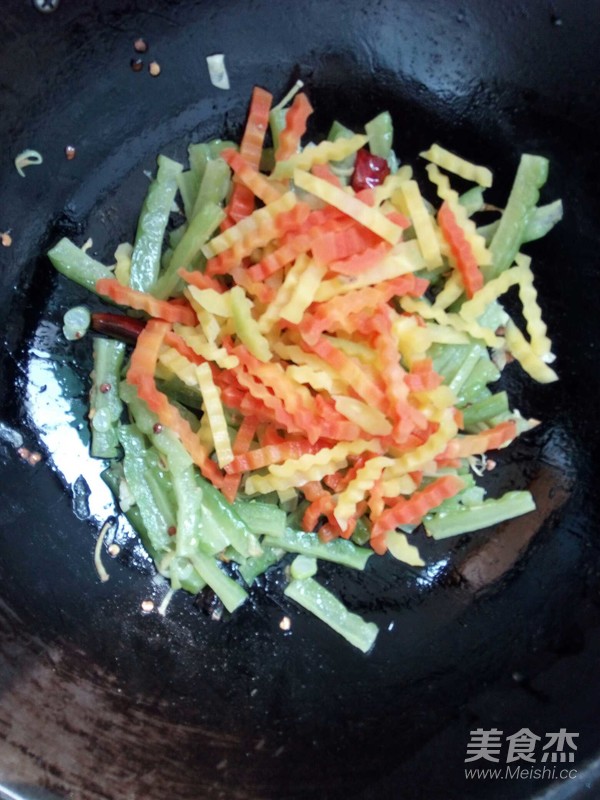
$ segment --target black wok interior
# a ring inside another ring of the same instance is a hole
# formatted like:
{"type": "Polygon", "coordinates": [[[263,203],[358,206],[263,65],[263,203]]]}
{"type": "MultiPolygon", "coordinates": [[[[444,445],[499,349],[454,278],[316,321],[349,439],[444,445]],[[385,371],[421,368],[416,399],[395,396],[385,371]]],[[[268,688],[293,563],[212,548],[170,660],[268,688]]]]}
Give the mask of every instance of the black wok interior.
{"type": "Polygon", "coordinates": [[[0,422],[21,434],[25,446],[44,455],[34,468],[20,458],[4,433],[0,440],[0,797],[153,800],[157,798],[329,799],[596,797],[600,789],[599,747],[600,571],[598,476],[600,369],[598,156],[600,53],[598,5],[593,0],[421,2],[415,0],[270,2],[66,1],[45,15],[23,0],[2,8],[0,59],[0,229],[12,231],[13,245],[0,248],[0,422]],[[560,382],[546,387],[522,380],[515,364],[506,377],[515,406],[544,423],[503,454],[491,491],[531,487],[539,509],[526,517],[460,540],[434,544],[417,534],[431,566],[420,572],[386,558],[370,564],[364,576],[324,567],[322,574],[350,606],[382,627],[375,651],[366,657],[283,600],[277,572],[235,616],[216,623],[191,596],[176,596],[166,617],[141,612],[142,599],[160,601],[165,591],[126,524],[119,523],[120,558],[105,558],[111,581],[101,585],[93,568],[93,551],[99,524],[115,510],[98,480],[100,467],[86,456],[85,408],[90,342],[66,343],[61,334],[63,311],[79,302],[101,304],[54,273],[43,253],[62,235],[93,239],[92,254],[109,263],[117,243],[131,239],[156,153],[183,158],[189,141],[240,133],[252,86],[258,83],[280,97],[298,77],[304,80],[316,111],[311,134],[324,134],[333,118],[358,127],[386,108],[395,116],[397,153],[411,163],[433,140],[495,168],[494,202],[503,205],[521,151],[549,156],[552,168],[543,201],[563,197],[566,218],[546,239],[528,246],[555,349],[560,382]],[[478,727],[513,733],[525,726],[540,735],[563,728],[578,732],[577,778],[560,786],[540,781],[465,780],[464,763],[469,731],[478,727]],[[134,39],[143,35],[162,70],[158,78],[130,69],[134,39]],[[225,52],[232,90],[218,91],[209,80],[204,56],[225,52]],[[18,176],[13,158],[27,147],[41,151],[44,163],[18,176]],[[293,619],[290,634],[277,625],[285,613],[293,619]],[[65,159],[66,145],[76,146],[76,159],[65,159]]]}

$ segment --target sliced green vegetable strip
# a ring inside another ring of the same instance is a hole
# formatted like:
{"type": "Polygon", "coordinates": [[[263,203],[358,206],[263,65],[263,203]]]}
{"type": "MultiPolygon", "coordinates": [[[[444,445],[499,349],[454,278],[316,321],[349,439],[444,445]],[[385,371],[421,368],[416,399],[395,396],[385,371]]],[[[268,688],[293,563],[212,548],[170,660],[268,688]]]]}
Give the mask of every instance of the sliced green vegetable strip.
{"type": "Polygon", "coordinates": [[[200,185],[206,165],[211,158],[210,145],[207,143],[196,143],[188,146],[188,154],[191,171],[193,171],[197,177],[199,187],[200,185]]]}
{"type": "Polygon", "coordinates": [[[233,503],[233,510],[243,521],[251,532],[257,535],[283,536],[286,525],[286,515],[284,511],[273,504],[253,500],[249,501],[238,499],[233,503]]]}
{"type": "MultiPolygon", "coordinates": [[[[153,465],[149,463],[144,475],[154,498],[157,506],[165,519],[169,529],[176,526],[176,511],[168,490],[168,486],[164,480],[162,474],[157,471],[153,465]]],[[[147,457],[147,463],[151,460],[147,457]]],[[[151,451],[148,451],[150,456],[151,451]]]]}
{"type": "Polygon", "coordinates": [[[389,112],[385,111],[380,114],[364,126],[369,140],[369,148],[371,153],[382,158],[387,159],[391,153],[394,135],[392,118],[389,112]]]}
{"type": "Polygon", "coordinates": [[[264,546],[262,555],[243,560],[239,565],[238,570],[241,576],[248,586],[252,585],[256,578],[264,573],[270,567],[279,562],[285,553],[284,549],[264,546]]]}
{"type": "Polygon", "coordinates": [[[143,435],[135,425],[124,425],[119,428],[119,439],[123,447],[124,453],[123,466],[125,479],[132,494],[135,498],[149,539],[155,551],[161,552],[169,550],[171,546],[170,538],[168,534],[168,523],[158,507],[146,478],[147,463],[145,458],[146,448],[143,435]]]}
{"type": "Polygon", "coordinates": [[[448,512],[426,516],[424,522],[427,533],[435,539],[442,539],[483,529],[535,510],[535,503],[530,492],[526,491],[512,491],[505,494],[499,499],[487,499],[479,505],[464,506],[448,512]]]}
{"type": "Polygon", "coordinates": [[[475,426],[509,410],[508,398],[507,393],[503,391],[492,395],[491,396],[469,406],[463,410],[463,425],[464,429],[470,432],[477,432],[475,426]]]}
{"type": "Polygon", "coordinates": [[[295,557],[290,566],[290,574],[293,580],[301,580],[313,577],[317,571],[317,559],[311,556],[299,555],[295,557]]]}
{"type": "Polygon", "coordinates": [[[466,209],[468,217],[483,209],[485,203],[483,194],[485,190],[479,186],[475,186],[459,196],[459,203],[466,209]]]}
{"type": "Polygon", "coordinates": [[[301,580],[292,580],[285,589],[285,595],[313,614],[352,644],[366,654],[373,645],[378,634],[378,628],[374,623],[365,621],[359,616],[349,611],[339,599],[312,578],[301,580]]]}
{"type": "Polygon", "coordinates": [[[229,190],[231,183],[231,171],[226,162],[221,158],[212,159],[207,162],[194,205],[192,213],[192,218],[201,212],[205,205],[210,204],[220,204],[225,198],[229,190]]]}
{"type": "MultiPolygon", "coordinates": [[[[127,519],[140,538],[146,550],[150,556],[155,562],[160,560],[161,555],[153,546],[144,523],[139,506],[133,505],[125,510],[121,509],[127,519]]],[[[115,498],[119,499],[120,495],[121,482],[124,478],[122,463],[114,463],[101,473],[101,477],[112,492],[115,498]]]]}
{"type": "Polygon", "coordinates": [[[130,286],[136,290],[148,292],[152,289],[159,275],[163,240],[178,185],[177,178],[182,170],[182,165],[162,155],[158,159],[158,168],[156,178],[152,181],[144,202],[139,220],[132,257],[130,276],[130,286]]]}
{"type": "Polygon", "coordinates": [[[364,517],[359,517],[351,537],[351,541],[356,545],[361,546],[366,544],[370,541],[371,532],[369,524],[366,521],[364,517]]]}
{"type": "Polygon", "coordinates": [[[177,177],[177,182],[183,203],[184,211],[186,217],[189,221],[193,215],[194,204],[197,196],[200,184],[200,179],[197,173],[191,169],[180,173],[177,177]]]}
{"type": "Polygon", "coordinates": [[[527,221],[523,237],[523,243],[525,243],[539,239],[545,236],[563,217],[563,208],[562,201],[559,199],[546,205],[533,208],[528,214],[527,221]]]}
{"type": "Polygon", "coordinates": [[[224,497],[218,489],[199,475],[197,479],[202,489],[203,497],[202,509],[206,520],[206,524],[216,528],[243,557],[258,556],[262,551],[257,538],[238,514],[234,508],[224,497]]]}
{"type": "Polygon", "coordinates": [[[120,419],[123,407],[118,391],[125,349],[124,343],[99,337],[93,337],[93,357],[94,361],[93,382],[90,397],[91,455],[100,458],[115,458],[120,454],[117,424],[120,419]]]}
{"type": "Polygon", "coordinates": [[[235,611],[238,607],[244,603],[248,596],[243,587],[231,578],[218,566],[218,562],[213,558],[200,553],[195,553],[188,556],[195,569],[203,580],[210,586],[223,603],[226,609],[230,612],[235,611]]]}
{"type": "Polygon", "coordinates": [[[288,108],[273,108],[269,115],[269,125],[272,138],[274,152],[278,150],[280,135],[285,127],[288,108]]]}
{"type": "Polygon", "coordinates": [[[194,595],[199,593],[207,584],[200,576],[191,562],[183,558],[174,558],[170,565],[169,571],[171,584],[173,589],[182,589],[194,595]]]}
{"type": "Polygon", "coordinates": [[[372,550],[358,547],[348,540],[339,539],[326,543],[321,542],[317,534],[307,533],[287,528],[283,536],[279,537],[266,536],[263,541],[264,545],[271,547],[280,547],[289,552],[312,556],[324,560],[344,565],[359,570],[363,570],[369,558],[373,554],[372,550]]]}
{"type": "Polygon", "coordinates": [[[176,376],[173,376],[165,379],[161,378],[157,379],[157,387],[164,393],[168,395],[171,401],[175,401],[195,410],[199,411],[203,409],[203,402],[201,393],[193,387],[188,386],[176,376]]]}
{"type": "Polygon", "coordinates": [[[549,163],[547,159],[539,156],[524,154],[521,158],[513,186],[505,209],[502,216],[497,230],[490,244],[490,249],[492,256],[492,265],[482,268],[488,281],[510,267],[522,243],[527,221],[527,216],[536,205],[539,199],[539,191],[546,181],[548,175],[549,163]]]}
{"type": "Polygon", "coordinates": [[[468,347],[467,354],[463,361],[455,371],[451,379],[448,383],[449,388],[455,393],[459,392],[470,376],[479,362],[482,360],[490,361],[485,348],[477,344],[468,347]]]}
{"type": "Polygon", "coordinates": [[[48,257],[57,271],[92,292],[96,293],[96,282],[101,279],[111,279],[115,276],[110,269],[88,255],[66,237],[60,240],[48,253],[48,257]]]}
{"type": "Polygon", "coordinates": [[[193,266],[194,261],[200,253],[201,248],[211,236],[225,216],[223,211],[217,204],[211,203],[205,205],[199,213],[193,218],[172,255],[168,267],[159,278],[153,293],[160,299],[164,299],[170,296],[180,280],[177,272],[181,267],[188,269],[193,266]]]}

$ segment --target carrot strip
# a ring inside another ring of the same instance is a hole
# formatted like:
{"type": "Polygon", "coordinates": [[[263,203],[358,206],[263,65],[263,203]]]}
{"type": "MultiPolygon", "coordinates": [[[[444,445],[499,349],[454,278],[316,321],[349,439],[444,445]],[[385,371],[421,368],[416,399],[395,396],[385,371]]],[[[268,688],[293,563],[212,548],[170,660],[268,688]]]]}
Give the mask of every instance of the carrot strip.
{"type": "Polygon", "coordinates": [[[220,155],[229,165],[240,182],[245,186],[259,199],[266,204],[273,202],[279,198],[283,192],[247,161],[242,155],[232,148],[229,148],[222,151],[220,155]]]}
{"type": "MultiPolygon", "coordinates": [[[[269,116],[272,100],[272,94],[256,86],[253,91],[245,130],[240,146],[240,154],[248,163],[252,167],[258,170],[260,163],[265,134],[268,128],[269,116]]],[[[254,197],[252,191],[239,181],[235,180],[231,197],[226,210],[228,217],[237,222],[252,213],[254,206],[254,197]]]]}
{"type": "MultiPolygon", "coordinates": [[[[238,457],[247,452],[256,434],[259,422],[257,417],[253,416],[247,416],[243,418],[233,443],[233,451],[235,456],[238,457]]],[[[232,504],[236,497],[242,477],[241,473],[237,474],[228,474],[225,476],[221,490],[228,501],[232,504]]]]}
{"type": "Polygon", "coordinates": [[[187,283],[201,290],[208,289],[212,289],[220,293],[224,292],[226,287],[217,280],[198,270],[193,271],[189,271],[182,267],[178,272],[178,275],[187,283]]]}
{"type": "Polygon", "coordinates": [[[353,224],[342,230],[328,232],[313,241],[311,247],[313,255],[320,263],[327,264],[344,259],[363,251],[368,247],[373,247],[382,241],[377,235],[357,224],[353,224]]]}
{"type": "Polygon", "coordinates": [[[315,343],[310,344],[304,340],[307,348],[311,350],[338,371],[341,376],[360,398],[380,409],[384,403],[384,394],[359,365],[359,364],[322,336],[315,343]]]}
{"type": "Polygon", "coordinates": [[[260,469],[271,464],[281,463],[290,458],[299,458],[306,453],[315,453],[323,446],[319,443],[311,443],[305,439],[287,441],[277,444],[273,443],[236,456],[225,469],[226,473],[233,474],[260,469]]]}
{"type": "Polygon", "coordinates": [[[161,424],[176,434],[196,465],[200,467],[203,475],[217,486],[221,486],[223,478],[221,472],[215,463],[211,461],[206,450],[192,429],[188,421],[183,418],[175,406],[171,405],[167,396],[156,388],[154,377],[159,351],[169,328],[168,323],[151,320],[140,334],[133,352],[127,376],[127,382],[137,387],[138,395],[158,417],[161,424]]]}
{"type": "Polygon", "coordinates": [[[339,188],[342,187],[341,181],[332,171],[328,164],[316,164],[310,169],[311,173],[317,177],[321,178],[334,186],[339,188]]]}
{"type": "Polygon", "coordinates": [[[326,516],[332,513],[335,507],[335,500],[330,494],[324,493],[310,503],[305,512],[302,519],[302,529],[307,532],[312,532],[315,528],[321,516],[326,516]]]}
{"type": "Polygon", "coordinates": [[[329,268],[331,272],[352,276],[357,275],[373,267],[380,262],[383,257],[390,251],[390,246],[382,242],[372,248],[368,248],[362,252],[340,260],[335,261],[329,264],[329,268]]]}
{"type": "Polygon", "coordinates": [[[463,230],[458,223],[455,216],[446,200],[439,209],[437,217],[440,228],[456,261],[456,265],[464,284],[466,293],[469,300],[483,285],[483,275],[479,267],[471,246],[468,241],[463,230]]]}
{"type": "Polygon", "coordinates": [[[489,450],[496,449],[515,438],[516,434],[516,424],[512,419],[497,425],[489,430],[455,439],[449,442],[445,450],[441,455],[442,458],[460,458],[483,453],[489,450]]]}
{"type": "Polygon", "coordinates": [[[402,524],[418,524],[428,511],[438,506],[446,499],[455,495],[464,488],[464,483],[459,477],[452,475],[446,475],[435,480],[424,489],[416,492],[409,499],[401,498],[378,517],[372,528],[371,537],[371,544],[374,550],[381,555],[387,548],[384,534],[402,524]]]}
{"type": "Polygon", "coordinates": [[[306,130],[306,125],[308,117],[313,113],[313,108],[305,93],[300,93],[295,96],[292,104],[286,115],[285,127],[281,132],[279,140],[279,145],[275,154],[275,161],[281,161],[290,158],[297,150],[300,144],[300,140],[306,130]]]}
{"type": "Polygon", "coordinates": [[[198,322],[194,311],[188,304],[184,305],[174,304],[170,301],[158,300],[150,294],[132,289],[119,283],[116,279],[103,278],[96,281],[96,292],[109,298],[119,305],[126,305],[138,310],[144,311],[153,317],[173,323],[177,322],[193,326],[198,322]]]}

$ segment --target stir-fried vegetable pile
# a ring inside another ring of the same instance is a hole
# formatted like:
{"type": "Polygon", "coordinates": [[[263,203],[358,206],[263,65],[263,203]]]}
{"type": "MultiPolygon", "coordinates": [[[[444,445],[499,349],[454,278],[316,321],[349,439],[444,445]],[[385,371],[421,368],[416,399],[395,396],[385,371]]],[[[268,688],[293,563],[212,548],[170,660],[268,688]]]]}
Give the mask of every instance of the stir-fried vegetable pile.
{"type": "Polygon", "coordinates": [[[335,122],[327,140],[300,146],[313,107],[298,87],[277,106],[268,92],[255,88],[241,146],[219,140],[189,146],[190,169],[162,155],[141,212],[134,246],[119,245],[114,268],[105,267],[63,238],[48,254],[57,270],[116,304],[146,315],[95,314],[92,327],[115,338],[95,337],[91,411],[92,455],[112,460],[104,476],[171,587],[196,593],[208,584],[231,612],[246,600],[248,585],[287,553],[296,553],[285,594],[318,615],[365,652],[371,647],[378,629],[350,612],[314,577],[317,557],[362,570],[371,552],[392,554],[415,567],[424,565],[409,535],[423,521],[428,534],[437,539],[480,529],[534,509],[530,492],[513,491],[497,499],[485,499],[471,472],[482,473],[488,451],[503,447],[537,423],[510,409],[506,392],[489,388],[512,359],[537,382],[553,382],[551,345],[538,307],[529,257],[519,251],[523,244],[544,235],[562,216],[562,204],[536,205],[549,168],[545,158],[523,155],[504,211],[486,207],[483,191],[492,185],[492,173],[435,145],[423,153],[428,180],[418,184],[409,165],[400,166],[392,148],[391,115],[383,112],[356,134],[335,122]],[[517,287],[527,331],[522,332],[498,301],[512,287],[517,287]],[[177,191],[181,196],[185,221],[167,231],[177,191]],[[471,218],[486,210],[493,221],[482,227],[471,218]],[[269,125],[273,147],[264,147],[269,125]],[[460,195],[455,185],[474,184],[460,195]]]}

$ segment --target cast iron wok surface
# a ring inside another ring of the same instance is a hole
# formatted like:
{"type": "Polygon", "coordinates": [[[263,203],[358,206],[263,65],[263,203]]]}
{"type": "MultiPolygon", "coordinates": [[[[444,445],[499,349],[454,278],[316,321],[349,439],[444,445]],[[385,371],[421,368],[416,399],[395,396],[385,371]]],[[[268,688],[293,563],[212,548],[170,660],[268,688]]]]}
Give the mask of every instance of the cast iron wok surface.
{"type": "Polygon", "coordinates": [[[26,447],[42,452],[45,460],[33,469],[1,440],[0,567],[0,782],[9,797],[134,798],[280,798],[501,798],[597,796],[593,760],[598,752],[599,575],[597,462],[599,454],[598,281],[598,9],[594,2],[349,2],[63,2],[55,13],[42,15],[25,1],[5,7],[0,22],[1,161],[0,228],[12,230],[13,247],[0,250],[2,348],[0,352],[1,421],[22,433],[26,447]],[[382,626],[376,649],[367,658],[282,599],[277,573],[235,617],[215,623],[191,597],[177,595],[165,618],[140,612],[142,599],[160,600],[165,591],[124,523],[119,523],[120,559],[106,560],[111,581],[100,585],[91,558],[99,523],[115,510],[98,480],[99,467],[86,456],[85,410],[90,341],[67,345],[60,334],[62,313],[77,302],[99,303],[55,274],[43,254],[60,235],[93,239],[93,254],[108,262],[117,243],[131,238],[156,152],[183,158],[188,141],[240,132],[252,85],[261,84],[279,96],[300,76],[317,110],[311,132],[323,134],[333,118],[358,126],[388,107],[395,117],[398,153],[410,161],[434,139],[496,169],[493,199],[503,203],[521,150],[547,155],[553,160],[545,201],[563,196],[566,219],[547,239],[529,247],[557,354],[561,383],[542,388],[520,380],[516,366],[507,378],[515,405],[544,424],[504,454],[491,491],[530,486],[539,505],[534,515],[443,546],[421,541],[432,566],[420,573],[382,558],[361,577],[323,568],[323,575],[351,607],[382,626]],[[557,788],[540,781],[466,781],[463,772],[469,731],[479,727],[513,733],[525,726],[539,735],[562,728],[579,733],[576,765],[581,777],[557,788]],[[136,37],[144,35],[162,69],[159,79],[129,68],[136,37]],[[209,83],[204,57],[224,51],[233,89],[221,92],[209,83]],[[41,151],[45,163],[18,177],[12,159],[27,146],[41,151]],[[277,627],[284,613],[292,618],[291,634],[277,627]],[[63,156],[68,143],[78,148],[73,162],[63,156]]]}

